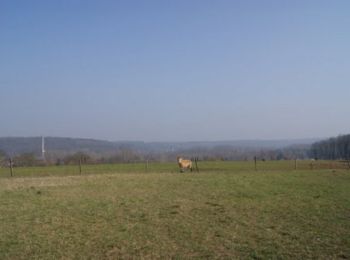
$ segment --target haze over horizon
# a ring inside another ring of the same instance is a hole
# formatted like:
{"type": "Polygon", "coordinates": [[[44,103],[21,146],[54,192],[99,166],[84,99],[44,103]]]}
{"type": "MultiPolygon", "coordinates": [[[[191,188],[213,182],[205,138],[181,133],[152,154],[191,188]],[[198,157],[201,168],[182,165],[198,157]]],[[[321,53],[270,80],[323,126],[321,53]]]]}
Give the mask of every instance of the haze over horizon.
{"type": "Polygon", "coordinates": [[[14,138],[15,139],[22,138],[26,139],[37,138],[51,138],[74,139],[83,139],[100,141],[115,142],[133,142],[156,143],[213,143],[246,142],[280,142],[278,141],[285,142],[291,142],[295,144],[306,144],[301,141],[305,141],[307,145],[308,144],[314,141],[323,140],[330,138],[332,136],[324,137],[301,138],[294,138],[288,139],[284,138],[280,139],[244,139],[210,140],[174,140],[160,141],[128,140],[113,140],[97,138],[86,137],[82,137],[76,136],[77,137],[67,136],[50,136],[38,135],[36,136],[0,136],[0,139],[14,138]]]}
{"type": "Polygon", "coordinates": [[[324,138],[350,133],[350,123],[348,119],[350,90],[350,32],[350,1],[296,1],[291,2],[271,1],[177,1],[173,2],[155,1],[37,1],[0,1],[0,107],[2,114],[0,128],[0,136],[55,136],[87,138],[115,141],[210,141],[233,140],[267,140],[324,138]]]}

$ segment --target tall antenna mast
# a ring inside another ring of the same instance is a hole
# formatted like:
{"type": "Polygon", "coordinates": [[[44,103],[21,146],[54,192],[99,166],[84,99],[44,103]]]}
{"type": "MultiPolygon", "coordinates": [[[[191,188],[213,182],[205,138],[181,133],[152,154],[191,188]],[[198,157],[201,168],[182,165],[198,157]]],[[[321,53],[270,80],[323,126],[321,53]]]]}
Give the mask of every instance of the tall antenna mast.
{"type": "Polygon", "coordinates": [[[45,162],[45,139],[43,135],[42,138],[42,158],[45,162]]]}

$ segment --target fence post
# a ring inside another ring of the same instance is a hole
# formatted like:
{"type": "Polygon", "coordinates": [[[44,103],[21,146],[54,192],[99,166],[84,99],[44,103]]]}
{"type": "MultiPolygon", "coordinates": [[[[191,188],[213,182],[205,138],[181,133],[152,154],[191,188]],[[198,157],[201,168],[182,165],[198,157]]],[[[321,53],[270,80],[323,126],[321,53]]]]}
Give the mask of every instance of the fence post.
{"type": "Polygon", "coordinates": [[[257,158],[255,155],[254,158],[255,171],[257,171],[257,158]]]}
{"type": "Polygon", "coordinates": [[[148,170],[149,162],[147,158],[146,163],[145,167],[146,165],[145,169],[146,167],[146,172],[148,172],[148,170]]]}
{"type": "Polygon", "coordinates": [[[297,170],[297,159],[295,159],[294,169],[297,170]]]}
{"type": "Polygon", "coordinates": [[[197,162],[198,162],[198,157],[195,157],[195,164],[197,173],[199,173],[199,170],[197,162]]]}
{"type": "Polygon", "coordinates": [[[9,158],[9,162],[10,172],[10,176],[13,177],[13,163],[12,158],[9,158]]]}
{"type": "Polygon", "coordinates": [[[79,161],[79,172],[81,176],[82,173],[82,160],[80,156],[79,161]]]}

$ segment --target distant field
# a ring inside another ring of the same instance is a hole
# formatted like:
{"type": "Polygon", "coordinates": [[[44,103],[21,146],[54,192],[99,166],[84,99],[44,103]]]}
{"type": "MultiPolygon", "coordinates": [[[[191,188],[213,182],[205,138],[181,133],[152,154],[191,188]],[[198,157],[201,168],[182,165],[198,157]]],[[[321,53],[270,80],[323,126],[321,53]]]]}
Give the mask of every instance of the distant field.
{"type": "MultiPolygon", "coordinates": [[[[146,167],[146,163],[97,164],[93,165],[82,165],[82,174],[124,173],[171,173],[180,172],[176,162],[172,163],[149,163],[146,167]]],[[[80,175],[79,165],[68,165],[66,166],[56,166],[34,167],[13,167],[13,175],[17,177],[53,176],[80,175]]],[[[250,171],[255,169],[254,161],[199,161],[198,165],[200,172],[214,172],[250,171]]],[[[338,169],[344,169],[349,168],[347,164],[336,161],[323,161],[299,160],[297,163],[297,170],[338,169]]],[[[257,170],[282,170],[289,171],[295,169],[295,160],[281,160],[279,161],[257,161],[257,170]]],[[[10,173],[9,168],[4,168],[0,168],[0,177],[9,177],[10,173]]]]}
{"type": "MultiPolygon", "coordinates": [[[[148,166],[153,170],[144,174],[144,165],[127,165],[95,166],[99,174],[92,174],[94,165],[84,170],[90,174],[79,176],[56,176],[27,178],[0,178],[0,259],[58,259],[98,259],[139,258],[155,259],[182,258],[207,258],[211,259],[236,258],[269,258],[292,259],[317,258],[325,259],[338,258],[350,258],[350,172],[346,170],[293,170],[294,164],[284,171],[276,170],[277,164],[271,165],[275,170],[251,171],[252,163],[209,163],[201,163],[202,171],[198,174],[179,174],[174,164],[160,164],[148,166]],[[114,174],[114,172],[129,172],[129,174],[114,174]]],[[[22,168],[24,175],[74,175],[76,168],[63,167],[67,172],[62,171],[60,167],[22,168]],[[35,172],[37,168],[43,172],[35,172]]]]}

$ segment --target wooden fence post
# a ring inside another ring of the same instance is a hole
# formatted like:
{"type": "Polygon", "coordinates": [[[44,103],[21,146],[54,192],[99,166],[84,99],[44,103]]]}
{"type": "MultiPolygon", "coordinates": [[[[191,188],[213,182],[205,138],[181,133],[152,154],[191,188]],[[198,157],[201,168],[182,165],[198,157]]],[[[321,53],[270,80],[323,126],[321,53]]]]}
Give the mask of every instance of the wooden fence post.
{"type": "Polygon", "coordinates": [[[255,155],[254,158],[255,171],[257,171],[257,158],[255,155]]]}
{"type": "Polygon", "coordinates": [[[145,167],[147,173],[148,172],[149,160],[147,158],[146,163],[145,167]]]}
{"type": "Polygon", "coordinates": [[[297,159],[295,159],[294,169],[297,170],[297,159]]]}
{"type": "Polygon", "coordinates": [[[195,157],[195,164],[197,173],[199,173],[199,170],[197,162],[198,162],[198,157],[195,157]]]}
{"type": "Polygon", "coordinates": [[[80,156],[79,163],[79,172],[81,176],[82,173],[82,159],[80,156]]]}
{"type": "Polygon", "coordinates": [[[10,176],[13,177],[13,163],[12,158],[9,158],[9,162],[10,172],[10,176]]]}

